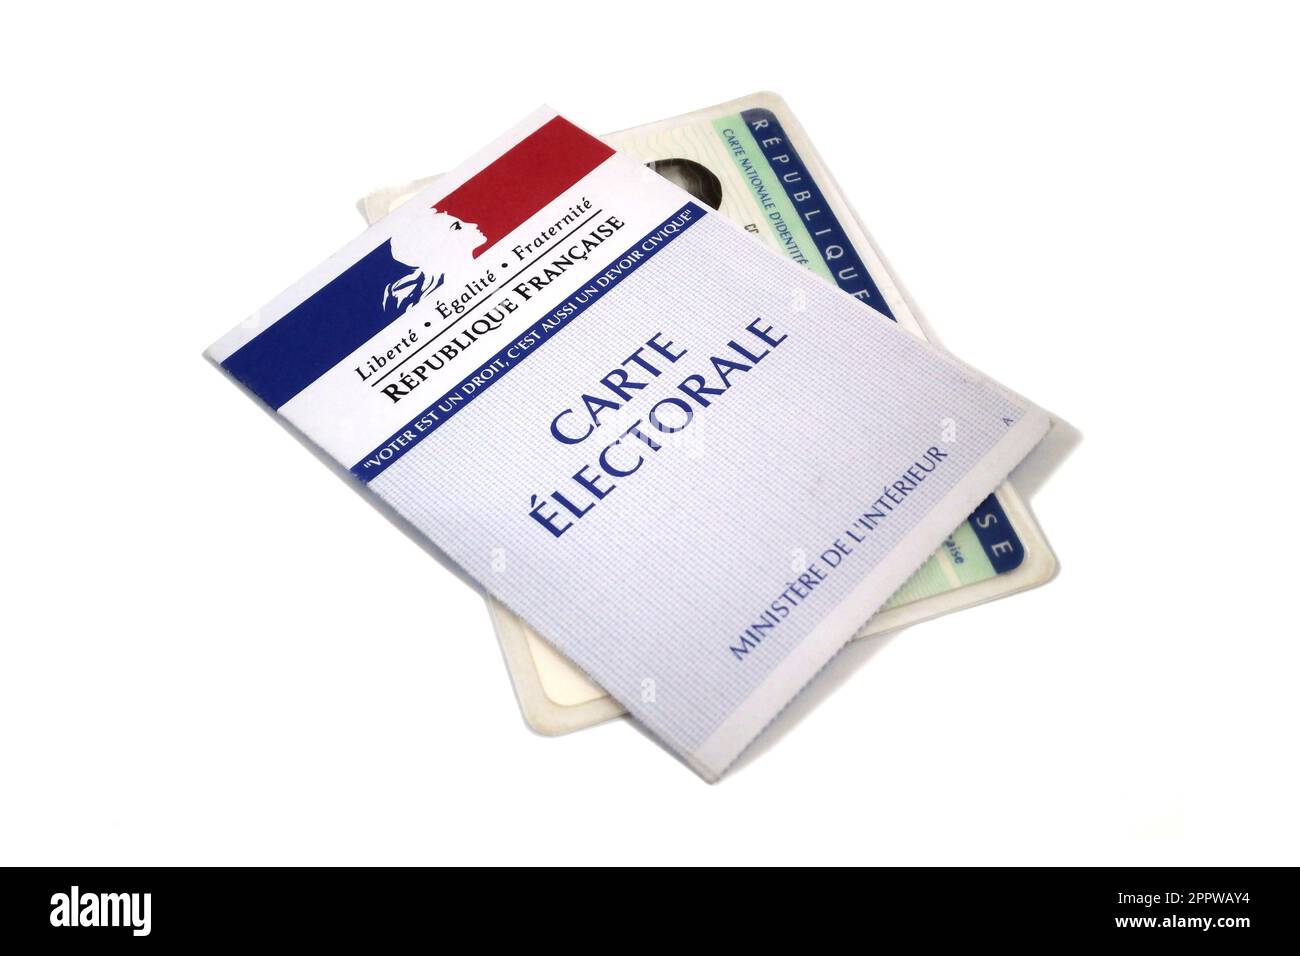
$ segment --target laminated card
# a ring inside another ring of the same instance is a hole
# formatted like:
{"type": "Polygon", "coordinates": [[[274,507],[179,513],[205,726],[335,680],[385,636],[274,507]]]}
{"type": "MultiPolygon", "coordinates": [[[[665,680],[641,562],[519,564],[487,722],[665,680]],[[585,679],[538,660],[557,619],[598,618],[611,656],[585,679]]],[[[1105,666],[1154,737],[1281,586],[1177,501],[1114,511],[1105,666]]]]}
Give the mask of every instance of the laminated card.
{"type": "Polygon", "coordinates": [[[760,243],[674,185],[545,108],[389,215],[210,348],[208,356],[313,442],[623,704],[648,729],[701,775],[712,781],[994,488],[1049,428],[1046,413],[885,320],[862,302],[760,243]]]}

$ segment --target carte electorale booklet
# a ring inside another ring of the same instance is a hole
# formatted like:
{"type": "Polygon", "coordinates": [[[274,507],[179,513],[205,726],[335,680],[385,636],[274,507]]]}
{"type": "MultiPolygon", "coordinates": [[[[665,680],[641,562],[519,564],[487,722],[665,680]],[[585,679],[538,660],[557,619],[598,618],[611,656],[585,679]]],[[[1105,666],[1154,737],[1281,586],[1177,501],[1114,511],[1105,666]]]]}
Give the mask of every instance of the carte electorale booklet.
{"type": "Polygon", "coordinates": [[[713,780],[1039,441],[1050,425],[1045,412],[896,326],[869,305],[770,249],[666,180],[545,108],[372,227],[211,347],[208,355],[621,702],[637,720],[706,779],[713,780]]]}

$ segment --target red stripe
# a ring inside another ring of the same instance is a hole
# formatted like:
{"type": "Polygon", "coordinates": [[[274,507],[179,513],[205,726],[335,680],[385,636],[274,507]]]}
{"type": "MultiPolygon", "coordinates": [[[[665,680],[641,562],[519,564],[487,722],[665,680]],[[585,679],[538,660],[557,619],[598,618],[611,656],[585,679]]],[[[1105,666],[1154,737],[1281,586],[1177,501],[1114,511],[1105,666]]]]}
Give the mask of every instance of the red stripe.
{"type": "Polygon", "coordinates": [[[436,209],[477,225],[487,241],[475,253],[475,258],[505,236],[614,153],[611,148],[558,115],[546,123],[436,204],[436,209]]]}

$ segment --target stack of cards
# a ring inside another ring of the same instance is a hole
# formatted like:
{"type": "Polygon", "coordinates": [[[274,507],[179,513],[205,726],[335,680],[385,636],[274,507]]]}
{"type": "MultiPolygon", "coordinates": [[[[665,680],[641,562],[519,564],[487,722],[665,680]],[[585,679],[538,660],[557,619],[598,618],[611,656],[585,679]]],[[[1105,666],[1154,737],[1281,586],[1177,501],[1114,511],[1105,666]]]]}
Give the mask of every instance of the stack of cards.
{"type": "Polygon", "coordinates": [[[366,207],[386,211],[371,228],[210,348],[209,357],[309,439],[489,594],[517,681],[531,666],[538,689],[578,727],[622,708],[705,779],[714,781],[817,671],[892,598],[883,628],[992,597],[1051,572],[1046,549],[1002,480],[1050,427],[1041,409],[931,346],[797,127],[778,101],[757,99],[600,141],[549,109],[539,110],[466,163],[409,196],[375,197],[366,207]]]}
{"type": "MultiPolygon", "coordinates": [[[[638,159],[791,260],[871,306],[912,334],[934,342],[934,335],[912,307],[787,104],[773,93],[759,93],[697,112],[604,136],[604,142],[638,159]]],[[[1045,538],[1009,482],[1004,483],[943,541],[939,549],[855,635],[860,639],[1037,586],[1053,577],[1057,565],[1045,538]]],[[[557,734],[587,727],[625,713],[619,703],[550,646],[527,623],[491,597],[487,601],[523,714],[529,725],[542,734],[557,734]]],[[[359,205],[368,222],[376,222],[437,180],[430,178],[374,192],[359,205]]],[[[792,574],[807,556],[796,548],[789,555],[792,574]]]]}

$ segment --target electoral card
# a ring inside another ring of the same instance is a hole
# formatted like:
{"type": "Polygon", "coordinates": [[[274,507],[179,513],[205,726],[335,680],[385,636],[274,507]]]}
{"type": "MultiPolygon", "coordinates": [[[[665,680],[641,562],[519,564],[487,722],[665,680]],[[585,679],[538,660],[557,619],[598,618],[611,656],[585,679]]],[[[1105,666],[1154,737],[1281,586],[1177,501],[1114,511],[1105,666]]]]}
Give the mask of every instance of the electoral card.
{"type": "MultiPolygon", "coordinates": [[[[636,157],[795,262],[876,307],[883,315],[916,335],[933,340],[787,104],[778,95],[763,92],[683,116],[603,136],[605,142],[636,157]]],[[[1040,529],[1009,483],[1005,483],[947,537],[940,548],[855,636],[866,637],[1039,585],[1055,573],[1056,561],[1040,529]]],[[[588,726],[623,713],[615,701],[540,638],[523,621],[489,598],[492,617],[525,719],[537,731],[554,735],[588,726]]],[[[374,193],[359,204],[368,221],[374,222],[436,179],[432,178],[374,193]]],[[[793,568],[802,556],[796,551],[789,556],[793,568]]]]}
{"type": "Polygon", "coordinates": [[[618,700],[654,735],[704,777],[712,781],[1040,440],[1050,425],[1046,413],[883,318],[877,310],[761,243],[663,177],[544,108],[375,225],[210,348],[208,355],[618,700]],[[807,555],[800,571],[788,568],[792,549],[807,555]]]}

